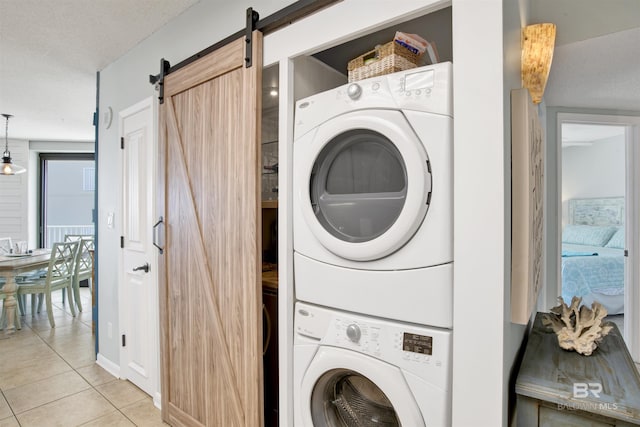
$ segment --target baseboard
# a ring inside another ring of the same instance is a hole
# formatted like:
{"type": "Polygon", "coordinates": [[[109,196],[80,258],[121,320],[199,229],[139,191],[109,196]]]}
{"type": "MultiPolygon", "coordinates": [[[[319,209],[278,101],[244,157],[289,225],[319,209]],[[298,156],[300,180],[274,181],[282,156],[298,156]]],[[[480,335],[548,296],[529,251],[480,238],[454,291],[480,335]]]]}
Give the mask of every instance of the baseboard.
{"type": "Polygon", "coordinates": [[[158,392],[154,394],[153,400],[154,406],[160,410],[161,410],[161,394],[158,392]]]}
{"type": "Polygon", "coordinates": [[[101,354],[98,354],[96,363],[108,372],[117,378],[120,378],[120,366],[111,361],[105,357],[101,354]]]}

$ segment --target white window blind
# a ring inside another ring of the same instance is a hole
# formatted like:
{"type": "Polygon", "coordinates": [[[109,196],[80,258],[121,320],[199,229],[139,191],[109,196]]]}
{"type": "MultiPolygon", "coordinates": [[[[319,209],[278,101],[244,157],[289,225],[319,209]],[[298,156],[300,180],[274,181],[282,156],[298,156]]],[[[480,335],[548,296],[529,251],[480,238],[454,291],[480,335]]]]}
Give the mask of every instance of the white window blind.
{"type": "Polygon", "coordinates": [[[83,168],[83,191],[95,191],[95,168],[93,167],[86,167],[88,168],[83,168]]]}

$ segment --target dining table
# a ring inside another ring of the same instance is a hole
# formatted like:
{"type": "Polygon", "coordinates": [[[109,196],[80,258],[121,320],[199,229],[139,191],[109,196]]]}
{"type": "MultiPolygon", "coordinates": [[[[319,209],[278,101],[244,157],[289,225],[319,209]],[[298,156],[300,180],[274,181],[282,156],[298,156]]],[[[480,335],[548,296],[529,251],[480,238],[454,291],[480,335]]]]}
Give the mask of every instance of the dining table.
{"type": "Polygon", "coordinates": [[[3,302],[4,317],[6,325],[0,323],[0,330],[4,329],[6,335],[15,333],[16,327],[21,330],[21,327],[18,310],[16,310],[17,304],[17,288],[16,278],[19,274],[48,267],[51,255],[50,249],[37,249],[25,254],[10,254],[0,255],[0,273],[5,279],[5,283],[2,289],[6,296],[3,302]]]}

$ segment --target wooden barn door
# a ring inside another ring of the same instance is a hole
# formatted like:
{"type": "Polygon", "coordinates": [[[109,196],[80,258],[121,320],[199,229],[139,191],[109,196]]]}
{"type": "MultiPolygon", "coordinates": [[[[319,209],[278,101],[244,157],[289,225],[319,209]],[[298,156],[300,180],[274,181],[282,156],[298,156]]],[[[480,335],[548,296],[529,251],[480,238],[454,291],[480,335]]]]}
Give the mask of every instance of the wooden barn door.
{"type": "Polygon", "coordinates": [[[260,192],[260,124],[262,45],[261,33],[253,32],[253,65],[245,68],[245,40],[241,38],[166,76],[164,82],[164,102],[161,106],[160,123],[160,184],[163,188],[159,202],[164,213],[166,228],[165,251],[160,257],[162,411],[163,419],[172,425],[242,427],[262,426],[262,306],[260,276],[261,271],[260,192]]]}

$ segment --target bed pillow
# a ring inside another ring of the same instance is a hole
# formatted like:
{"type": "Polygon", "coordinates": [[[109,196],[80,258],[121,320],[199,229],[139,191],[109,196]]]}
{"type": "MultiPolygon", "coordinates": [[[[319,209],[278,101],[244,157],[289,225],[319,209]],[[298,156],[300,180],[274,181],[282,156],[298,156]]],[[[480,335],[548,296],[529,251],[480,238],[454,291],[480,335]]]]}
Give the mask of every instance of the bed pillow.
{"type": "Polygon", "coordinates": [[[600,226],[578,225],[569,224],[565,226],[562,235],[562,242],[566,243],[593,246],[603,246],[607,244],[618,228],[614,226],[600,226]]]}
{"type": "Polygon", "coordinates": [[[625,231],[624,227],[620,227],[606,244],[605,247],[611,248],[615,248],[624,249],[625,245],[625,231]]]}

